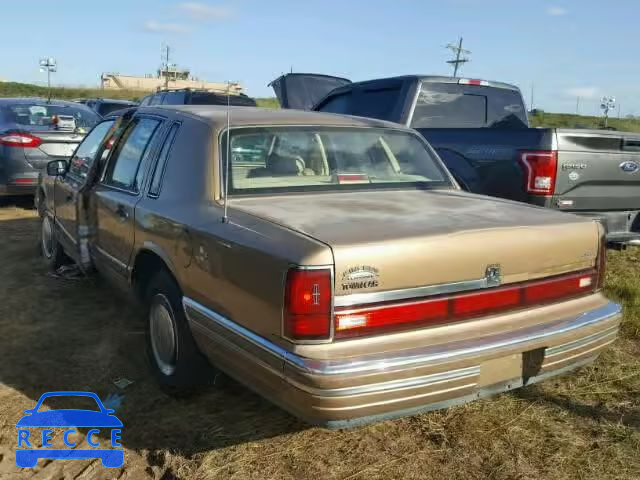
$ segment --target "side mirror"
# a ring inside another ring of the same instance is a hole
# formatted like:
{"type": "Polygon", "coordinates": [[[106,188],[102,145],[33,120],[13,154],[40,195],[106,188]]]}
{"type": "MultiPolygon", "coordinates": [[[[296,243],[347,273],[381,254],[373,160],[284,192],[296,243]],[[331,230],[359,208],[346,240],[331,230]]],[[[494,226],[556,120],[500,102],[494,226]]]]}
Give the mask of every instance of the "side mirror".
{"type": "Polygon", "coordinates": [[[53,161],[47,162],[47,166],[46,170],[48,175],[53,176],[61,176],[65,174],[67,170],[68,165],[66,161],[62,160],[57,160],[53,161]]]}

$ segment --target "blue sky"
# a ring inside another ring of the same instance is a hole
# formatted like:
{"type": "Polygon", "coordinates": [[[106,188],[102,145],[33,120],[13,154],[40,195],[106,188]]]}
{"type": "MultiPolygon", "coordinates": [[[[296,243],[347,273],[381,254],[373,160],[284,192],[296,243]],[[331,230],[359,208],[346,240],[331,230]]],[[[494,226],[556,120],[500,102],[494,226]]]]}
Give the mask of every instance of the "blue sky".
{"type": "Polygon", "coordinates": [[[2,2],[3,23],[0,39],[3,46],[0,79],[42,84],[47,79],[37,68],[41,56],[54,56],[60,68],[53,78],[55,85],[97,85],[101,71],[140,74],[155,72],[160,62],[161,43],[171,44],[173,61],[192,70],[193,75],[212,81],[239,80],[252,96],[272,96],[266,84],[281,73],[290,70],[334,74],[356,80],[411,73],[446,74],[451,70],[445,62],[451,54],[443,47],[462,35],[473,60],[462,69],[463,76],[497,80],[518,84],[529,103],[531,84],[535,84],[534,106],[551,111],[576,112],[576,96],[581,96],[580,113],[597,115],[602,94],[613,95],[618,99],[622,114],[640,114],[640,64],[635,57],[639,38],[640,1],[636,0],[444,0],[272,0],[202,0],[198,2],[175,0],[82,1],[70,0],[32,0],[28,2],[2,2]]]}

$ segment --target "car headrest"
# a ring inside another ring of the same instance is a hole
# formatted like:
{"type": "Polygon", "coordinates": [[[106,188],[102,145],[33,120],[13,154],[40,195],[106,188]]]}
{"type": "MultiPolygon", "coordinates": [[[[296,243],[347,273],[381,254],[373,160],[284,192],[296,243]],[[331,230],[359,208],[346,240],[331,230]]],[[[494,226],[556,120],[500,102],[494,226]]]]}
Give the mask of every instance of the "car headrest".
{"type": "Polygon", "coordinates": [[[289,155],[271,154],[269,161],[269,169],[272,173],[284,175],[298,175],[302,174],[305,168],[305,161],[299,156],[289,155]]]}

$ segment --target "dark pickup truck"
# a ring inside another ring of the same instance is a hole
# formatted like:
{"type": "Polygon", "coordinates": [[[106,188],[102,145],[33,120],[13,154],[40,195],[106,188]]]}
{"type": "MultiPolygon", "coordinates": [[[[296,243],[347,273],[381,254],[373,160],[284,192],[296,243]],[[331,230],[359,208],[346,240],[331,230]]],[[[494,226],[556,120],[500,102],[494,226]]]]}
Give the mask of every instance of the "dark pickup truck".
{"type": "Polygon", "coordinates": [[[640,133],[627,133],[605,130],[530,128],[521,91],[515,86],[498,82],[447,77],[411,75],[352,83],[346,79],[322,75],[292,73],[280,77],[271,83],[283,108],[304,109],[377,118],[407,125],[419,131],[436,150],[462,188],[472,192],[519,201],[601,219],[607,230],[610,245],[640,244],[640,133]]]}

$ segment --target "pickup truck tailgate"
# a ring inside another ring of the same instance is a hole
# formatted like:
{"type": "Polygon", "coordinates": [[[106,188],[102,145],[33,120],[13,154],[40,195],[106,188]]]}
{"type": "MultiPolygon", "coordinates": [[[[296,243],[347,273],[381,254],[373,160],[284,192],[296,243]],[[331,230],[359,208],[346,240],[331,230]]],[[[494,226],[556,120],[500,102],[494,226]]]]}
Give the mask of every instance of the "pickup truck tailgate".
{"type": "Polygon", "coordinates": [[[640,210],[640,134],[595,130],[567,130],[557,129],[558,159],[555,193],[559,207],[564,210],[587,211],[640,210]]]}

